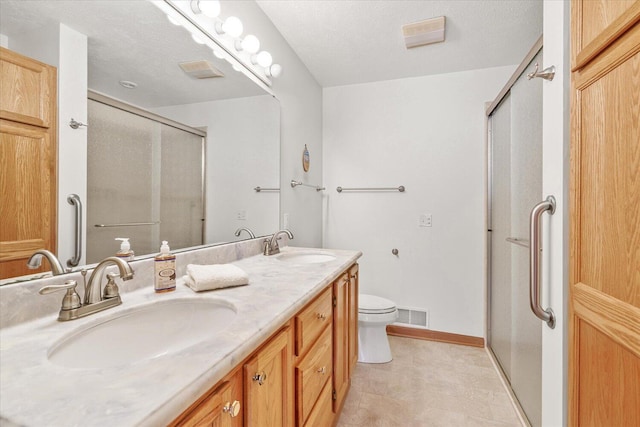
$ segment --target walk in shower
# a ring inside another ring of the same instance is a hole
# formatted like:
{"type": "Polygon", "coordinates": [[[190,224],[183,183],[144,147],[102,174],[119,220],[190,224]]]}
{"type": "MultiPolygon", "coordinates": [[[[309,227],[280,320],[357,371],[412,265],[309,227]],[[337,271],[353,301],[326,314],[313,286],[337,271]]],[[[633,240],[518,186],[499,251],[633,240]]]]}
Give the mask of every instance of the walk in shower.
{"type": "Polygon", "coordinates": [[[489,273],[488,346],[500,367],[523,411],[532,426],[541,426],[542,329],[541,323],[530,311],[530,211],[542,199],[542,78],[527,79],[527,73],[531,73],[535,63],[542,63],[541,38],[518,69],[521,74],[515,74],[488,111],[489,194],[488,213],[488,244],[489,248],[488,269],[489,273]]]}
{"type": "Polygon", "coordinates": [[[119,247],[116,237],[130,237],[132,249],[138,254],[148,254],[158,252],[162,240],[167,240],[173,248],[183,248],[203,244],[204,216],[204,132],[184,126],[173,126],[151,115],[137,114],[135,109],[89,99],[88,104],[88,126],[87,227],[87,263],[93,263],[115,254],[119,247]]]}

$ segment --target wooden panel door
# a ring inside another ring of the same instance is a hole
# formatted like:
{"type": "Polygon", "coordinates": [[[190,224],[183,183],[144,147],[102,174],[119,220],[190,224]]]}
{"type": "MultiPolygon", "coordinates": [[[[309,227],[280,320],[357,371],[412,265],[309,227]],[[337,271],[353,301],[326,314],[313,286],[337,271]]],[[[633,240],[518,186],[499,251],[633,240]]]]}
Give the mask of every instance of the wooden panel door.
{"type": "MultiPolygon", "coordinates": [[[[0,279],[34,273],[39,270],[28,270],[25,263],[36,249],[47,249],[55,253],[56,243],[56,200],[55,145],[48,130],[24,124],[0,120],[0,192],[2,199],[0,207],[0,279]]],[[[47,265],[43,265],[40,271],[46,271],[51,268],[47,265]]]]}
{"type": "Polygon", "coordinates": [[[640,22],[640,2],[573,0],[572,5],[572,96],[570,254],[569,395],[569,424],[576,426],[640,426],[640,22]]]}
{"type": "Polygon", "coordinates": [[[46,249],[56,253],[57,173],[57,115],[56,101],[57,75],[56,68],[31,59],[0,47],[0,195],[0,275],[1,279],[50,270],[47,264],[38,270],[29,270],[26,266],[27,259],[36,249],[46,249]]]}
{"type": "Polygon", "coordinates": [[[349,385],[348,331],[349,323],[348,325],[349,274],[345,273],[333,283],[334,301],[334,305],[333,314],[334,318],[333,329],[333,358],[334,362],[333,369],[334,398],[333,409],[334,413],[339,413],[349,385]]]}
{"type": "Polygon", "coordinates": [[[249,427],[288,427],[294,425],[293,414],[292,335],[292,328],[288,327],[276,335],[244,365],[245,413],[245,425],[249,427]]]}

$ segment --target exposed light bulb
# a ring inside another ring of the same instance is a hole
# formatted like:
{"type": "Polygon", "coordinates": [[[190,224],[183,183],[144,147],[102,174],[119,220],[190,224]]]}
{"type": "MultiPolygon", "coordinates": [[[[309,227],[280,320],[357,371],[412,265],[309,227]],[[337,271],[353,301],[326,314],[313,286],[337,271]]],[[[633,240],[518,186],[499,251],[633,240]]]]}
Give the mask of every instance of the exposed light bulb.
{"type": "Polygon", "coordinates": [[[173,25],[180,26],[181,24],[176,18],[170,15],[167,15],[167,18],[173,25]]]}
{"type": "Polygon", "coordinates": [[[239,65],[234,63],[232,66],[232,67],[235,71],[240,72],[242,71],[242,69],[239,65]]]}
{"type": "Polygon", "coordinates": [[[273,59],[270,53],[266,51],[262,51],[257,54],[258,55],[253,55],[251,59],[251,61],[255,64],[257,64],[265,68],[269,67],[272,63],[273,59]]]}
{"type": "Polygon", "coordinates": [[[196,43],[201,44],[205,44],[205,40],[198,35],[196,34],[192,34],[192,38],[196,43]]]}
{"type": "Polygon", "coordinates": [[[214,56],[220,59],[224,59],[225,57],[224,53],[219,49],[213,49],[214,56]]]}
{"type": "Polygon", "coordinates": [[[276,78],[280,76],[282,72],[282,66],[278,64],[272,64],[272,65],[266,68],[264,73],[268,76],[274,77],[276,78]]]}
{"type": "MultiPolygon", "coordinates": [[[[221,7],[219,0],[195,0],[196,6],[200,13],[208,17],[213,18],[217,17],[220,13],[221,7]]],[[[192,1],[192,10],[196,13],[193,5],[194,1],[192,1]]]]}
{"type": "Polygon", "coordinates": [[[233,37],[239,37],[243,31],[243,27],[242,23],[239,18],[233,16],[229,16],[224,22],[221,27],[223,32],[233,37]]]}
{"type": "Polygon", "coordinates": [[[258,52],[260,47],[260,43],[257,37],[253,35],[249,34],[242,40],[241,44],[242,50],[246,51],[251,54],[254,54],[258,52]]]}

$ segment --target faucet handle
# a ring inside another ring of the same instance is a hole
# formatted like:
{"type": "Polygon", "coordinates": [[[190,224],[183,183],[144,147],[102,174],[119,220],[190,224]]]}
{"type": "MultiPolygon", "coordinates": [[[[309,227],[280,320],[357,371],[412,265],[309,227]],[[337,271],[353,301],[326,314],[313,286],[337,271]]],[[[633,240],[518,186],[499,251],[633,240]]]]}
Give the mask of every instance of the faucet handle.
{"type": "Polygon", "coordinates": [[[45,295],[62,290],[66,290],[65,296],[63,297],[61,310],[69,310],[76,309],[81,307],[81,300],[76,290],[77,282],[74,280],[66,280],[63,285],[52,285],[46,286],[40,289],[39,292],[41,295],[45,295]]]}
{"type": "Polygon", "coordinates": [[[108,281],[104,288],[103,294],[103,298],[105,299],[117,297],[119,294],[119,290],[117,285],[115,282],[115,278],[120,276],[115,273],[109,273],[105,276],[107,276],[108,281]]]}

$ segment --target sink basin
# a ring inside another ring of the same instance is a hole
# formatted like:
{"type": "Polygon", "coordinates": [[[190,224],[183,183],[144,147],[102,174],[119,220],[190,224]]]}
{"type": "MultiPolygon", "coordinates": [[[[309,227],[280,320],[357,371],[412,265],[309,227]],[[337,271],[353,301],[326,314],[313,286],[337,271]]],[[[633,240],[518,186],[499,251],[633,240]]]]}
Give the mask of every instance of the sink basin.
{"type": "Polygon", "coordinates": [[[237,313],[235,306],[223,300],[201,299],[175,299],[142,306],[116,314],[96,324],[70,334],[60,340],[49,349],[48,357],[51,362],[58,365],[75,368],[102,368],[130,364],[159,357],[188,347],[211,338],[223,331],[233,320],[237,313]]]}
{"type": "Polygon", "coordinates": [[[281,261],[295,263],[305,264],[309,264],[322,263],[332,261],[337,258],[331,254],[323,252],[317,252],[296,252],[282,253],[276,256],[277,259],[281,261]]]}

